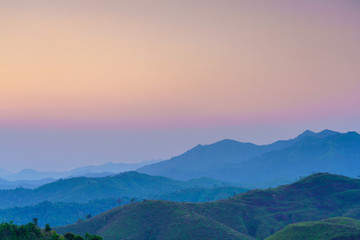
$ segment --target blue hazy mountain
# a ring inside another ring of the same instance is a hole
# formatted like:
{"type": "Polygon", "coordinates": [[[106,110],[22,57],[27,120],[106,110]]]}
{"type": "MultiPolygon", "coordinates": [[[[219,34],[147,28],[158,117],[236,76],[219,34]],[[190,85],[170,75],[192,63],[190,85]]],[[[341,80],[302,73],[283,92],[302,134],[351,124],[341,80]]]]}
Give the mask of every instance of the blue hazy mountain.
{"type": "Polygon", "coordinates": [[[122,172],[131,171],[143,166],[159,161],[160,160],[149,160],[151,161],[146,161],[138,163],[109,163],[101,165],[95,166],[91,165],[77,168],[69,171],[59,172],[53,172],[49,171],[47,172],[43,172],[37,171],[33,169],[24,169],[16,173],[3,176],[2,178],[8,181],[27,180],[40,180],[50,178],[56,179],[82,176],[91,177],[102,177],[117,174],[122,172]]]}
{"type": "MultiPolygon", "coordinates": [[[[224,200],[205,203],[184,203],[165,201],[144,201],[115,208],[94,217],[88,220],[56,229],[60,233],[73,232],[77,234],[83,234],[87,232],[103,236],[106,239],[127,239],[131,240],[144,239],[232,239],[236,240],[249,239],[265,239],[290,224],[308,221],[316,221],[332,217],[347,217],[352,212],[359,212],[360,180],[332,174],[317,173],[290,184],[264,190],[252,190],[224,200]]],[[[311,237],[295,238],[291,237],[279,238],[289,240],[302,239],[347,240],[360,238],[348,237],[331,238],[330,234],[327,238],[315,238],[322,235],[324,228],[318,228],[316,234],[311,237]]],[[[355,213],[351,217],[360,216],[355,213]]],[[[334,231],[326,231],[332,235],[334,231]]],[[[353,229],[347,229],[348,234],[353,229]]],[[[279,239],[275,237],[270,239],[279,239]]]]}
{"type": "Polygon", "coordinates": [[[61,179],[51,183],[43,185],[35,189],[28,189],[20,188],[9,190],[0,190],[0,209],[13,207],[26,206],[39,203],[44,201],[57,202],[78,202],[85,203],[91,200],[109,198],[123,198],[123,197],[140,199],[151,198],[173,192],[189,188],[209,188],[225,186],[234,186],[235,184],[228,183],[208,178],[193,179],[188,181],[183,181],[175,180],[164,177],[152,176],[132,171],[122,173],[112,176],[94,178],[78,177],[65,179],[61,179]]]}
{"type": "Polygon", "coordinates": [[[325,130],[318,133],[310,131],[306,131],[293,139],[278,141],[268,145],[257,145],[249,143],[243,143],[232,140],[225,140],[209,145],[199,145],[183,154],[168,160],[143,167],[137,170],[146,174],[164,176],[176,179],[184,180],[204,176],[210,177],[224,181],[237,182],[245,186],[256,187],[268,187],[291,182],[301,176],[305,176],[315,172],[328,172],[340,174],[353,177],[360,175],[360,136],[357,132],[340,133],[329,130],[325,130]]]}
{"type": "Polygon", "coordinates": [[[55,181],[56,180],[52,178],[48,178],[37,180],[24,180],[8,181],[0,178],[0,190],[3,189],[3,190],[8,189],[22,188],[33,189],[45,184],[55,181]]]}

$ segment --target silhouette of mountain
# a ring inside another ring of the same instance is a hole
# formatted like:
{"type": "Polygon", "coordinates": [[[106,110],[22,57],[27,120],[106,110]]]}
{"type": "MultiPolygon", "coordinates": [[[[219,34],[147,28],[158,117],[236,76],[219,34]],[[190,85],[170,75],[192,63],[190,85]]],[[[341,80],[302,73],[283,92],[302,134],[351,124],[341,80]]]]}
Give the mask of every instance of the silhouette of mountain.
{"type": "Polygon", "coordinates": [[[57,228],[57,232],[63,233],[68,232],[73,232],[80,234],[87,232],[103,236],[106,240],[129,239],[199,239],[263,239],[270,236],[291,223],[307,221],[317,221],[331,217],[341,216],[359,207],[358,200],[360,196],[360,180],[332,174],[318,173],[302,179],[292,184],[266,190],[253,190],[228,199],[199,204],[193,203],[179,203],[164,201],[144,201],[115,208],[83,222],[57,228]]]}
{"type": "Polygon", "coordinates": [[[87,166],[76,168],[72,170],[63,172],[50,172],[52,171],[45,172],[41,172],[31,169],[24,169],[16,173],[4,175],[3,179],[10,181],[25,180],[39,180],[47,178],[52,178],[56,179],[74,177],[87,176],[91,176],[95,177],[96,175],[101,176],[112,175],[128,171],[132,171],[140,167],[153,163],[160,161],[161,160],[149,160],[151,161],[146,161],[139,163],[127,164],[129,163],[107,163],[102,165],[96,166],[87,166]],[[108,173],[110,174],[103,174],[108,173]]]}
{"type": "Polygon", "coordinates": [[[334,218],[326,219],[320,221],[312,222],[305,222],[301,223],[291,224],[265,240],[301,240],[305,239],[318,240],[353,240],[360,239],[360,221],[355,219],[348,218],[342,217],[338,217],[334,218]]]}
{"type": "Polygon", "coordinates": [[[44,201],[57,202],[79,202],[84,203],[94,199],[113,198],[123,198],[123,197],[139,199],[150,198],[188,188],[211,188],[214,186],[230,186],[235,184],[227,183],[208,178],[196,179],[185,182],[162,177],[151,176],[135,172],[126,172],[117,175],[97,178],[75,177],[77,178],[62,179],[42,186],[35,189],[24,189],[22,188],[10,190],[0,190],[0,209],[23,206],[40,203],[44,201]]]}
{"type": "Polygon", "coordinates": [[[48,178],[37,180],[24,180],[8,181],[0,178],[0,190],[11,189],[22,188],[33,189],[45,184],[55,181],[56,180],[52,178],[48,178]]]}
{"type": "Polygon", "coordinates": [[[267,145],[257,145],[249,143],[242,143],[231,140],[225,140],[209,145],[204,146],[200,145],[181,155],[165,161],[149,165],[138,169],[139,172],[184,180],[204,176],[210,177],[224,181],[237,182],[244,186],[252,187],[264,187],[275,186],[293,181],[300,176],[305,176],[315,172],[328,172],[340,174],[353,177],[360,175],[360,136],[357,132],[340,133],[329,130],[325,130],[319,133],[315,133],[310,131],[306,131],[293,139],[280,141],[267,145]]]}

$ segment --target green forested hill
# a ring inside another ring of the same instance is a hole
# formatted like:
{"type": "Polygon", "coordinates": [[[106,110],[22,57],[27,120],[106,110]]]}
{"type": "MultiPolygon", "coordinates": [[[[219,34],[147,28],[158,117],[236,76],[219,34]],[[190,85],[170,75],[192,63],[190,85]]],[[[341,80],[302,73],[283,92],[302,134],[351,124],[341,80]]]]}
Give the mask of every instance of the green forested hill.
{"type": "Polygon", "coordinates": [[[329,174],[315,174],[292,184],[266,190],[254,190],[236,196],[230,199],[207,203],[179,203],[160,201],[145,201],[116,208],[80,223],[56,229],[61,233],[68,231],[82,234],[86,232],[101,235],[107,240],[124,239],[144,239],[152,237],[156,239],[190,239],[206,239],[207,234],[215,239],[242,239],[247,236],[262,239],[268,237],[289,224],[304,221],[316,221],[327,218],[341,216],[359,207],[360,191],[360,180],[329,174]],[[218,236],[226,236],[221,238],[218,236]]]}
{"type": "Polygon", "coordinates": [[[355,219],[342,217],[335,217],[337,218],[332,218],[314,222],[306,222],[291,224],[265,240],[310,240],[353,240],[360,239],[360,221],[355,219]]]}
{"type": "Polygon", "coordinates": [[[208,178],[203,178],[195,180],[190,180],[186,182],[171,179],[164,177],[151,176],[135,172],[126,172],[117,175],[99,178],[92,178],[80,177],[61,180],[47,184],[33,190],[20,188],[13,190],[0,190],[0,209],[23,206],[27,206],[32,204],[36,204],[44,201],[57,202],[80,202],[84,203],[94,199],[115,198],[122,198],[124,197],[141,199],[148,198],[192,187],[206,188],[210,188],[214,186],[220,186],[227,185],[227,183],[208,178]]]}
{"type": "Polygon", "coordinates": [[[130,199],[122,199],[122,202],[118,203],[117,199],[109,198],[110,199],[93,200],[86,203],[66,203],[60,202],[54,203],[46,201],[35,205],[23,207],[19,207],[0,210],[0,222],[8,222],[12,221],[16,224],[25,224],[32,220],[33,218],[37,218],[39,226],[44,227],[46,223],[52,226],[59,226],[74,223],[80,219],[85,219],[89,217],[93,216],[118,206],[122,204],[130,203],[130,199]]]}
{"type": "MultiPolygon", "coordinates": [[[[36,217],[39,221],[39,225],[43,227],[47,223],[53,226],[60,226],[74,223],[80,219],[86,219],[89,215],[94,216],[118,206],[131,203],[131,201],[141,201],[144,199],[133,199],[129,197],[123,197],[121,198],[109,198],[92,200],[86,203],[66,202],[55,202],[55,203],[47,201],[34,205],[22,207],[9,208],[0,210],[0,222],[3,221],[7,222],[12,221],[17,224],[25,224],[36,217]]],[[[152,197],[156,199],[170,200],[180,202],[201,202],[212,201],[230,197],[237,193],[248,191],[247,189],[236,187],[216,187],[212,188],[190,188],[177,191],[172,193],[152,197]]]]}
{"type": "Polygon", "coordinates": [[[206,202],[224,199],[231,197],[237,194],[249,191],[249,189],[242,188],[238,187],[224,186],[226,187],[203,188],[190,188],[181,190],[174,192],[169,193],[158,196],[154,199],[173,201],[178,202],[206,202]]]}

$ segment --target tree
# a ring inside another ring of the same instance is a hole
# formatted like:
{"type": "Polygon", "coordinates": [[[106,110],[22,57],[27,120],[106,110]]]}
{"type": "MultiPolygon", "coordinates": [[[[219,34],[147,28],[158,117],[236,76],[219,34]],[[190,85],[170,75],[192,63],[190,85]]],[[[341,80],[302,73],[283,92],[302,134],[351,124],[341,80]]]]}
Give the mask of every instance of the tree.
{"type": "Polygon", "coordinates": [[[49,224],[46,224],[44,230],[45,232],[49,232],[53,230],[52,229],[49,224]]]}
{"type": "Polygon", "coordinates": [[[99,236],[90,234],[89,233],[85,233],[85,240],[103,240],[103,238],[99,236]]]}
{"type": "Polygon", "coordinates": [[[33,218],[32,220],[36,228],[38,227],[38,218],[33,218]]]}
{"type": "Polygon", "coordinates": [[[65,233],[64,236],[65,240],[75,240],[75,235],[72,233],[65,233]]]}
{"type": "Polygon", "coordinates": [[[84,240],[84,238],[82,236],[76,235],[74,239],[75,240],[84,240]]]}

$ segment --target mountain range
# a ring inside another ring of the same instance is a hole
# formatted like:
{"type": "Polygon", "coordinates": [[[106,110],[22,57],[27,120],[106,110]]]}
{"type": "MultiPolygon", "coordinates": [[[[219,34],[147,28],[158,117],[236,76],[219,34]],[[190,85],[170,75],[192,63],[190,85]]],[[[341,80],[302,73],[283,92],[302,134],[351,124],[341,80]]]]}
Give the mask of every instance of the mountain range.
{"type": "Polygon", "coordinates": [[[122,172],[131,171],[143,166],[159,161],[161,160],[151,160],[138,163],[131,164],[123,163],[107,163],[102,165],[94,166],[86,166],[73,169],[69,171],[59,172],[50,172],[52,171],[43,172],[37,171],[33,169],[24,169],[16,173],[12,173],[4,169],[0,169],[0,189],[14,189],[19,187],[24,188],[35,188],[47,183],[49,183],[61,178],[84,177],[103,177],[108,176],[115,175],[122,172]]]}
{"type": "Polygon", "coordinates": [[[317,133],[308,130],[293,139],[278,141],[268,145],[257,145],[250,143],[244,143],[231,140],[223,140],[210,145],[199,145],[181,155],[168,160],[152,164],[140,168],[136,171],[152,175],[161,176],[182,180],[206,176],[224,181],[233,182],[252,188],[263,188],[276,186],[292,182],[302,176],[306,176],[315,172],[329,172],[354,177],[360,175],[360,135],[355,132],[341,133],[329,130],[325,130],[321,132],[317,133]]]}
{"type": "MultiPolygon", "coordinates": [[[[85,221],[63,227],[55,228],[58,233],[73,232],[80,235],[86,232],[103,236],[105,240],[115,240],[124,239],[128,240],[143,239],[175,239],[179,240],[184,239],[232,239],[236,240],[247,239],[264,239],[272,235],[276,236],[277,232],[282,236],[281,230],[290,224],[307,221],[318,221],[333,217],[345,217],[360,218],[360,205],[358,199],[360,199],[360,180],[332,174],[317,173],[291,184],[265,190],[254,190],[234,196],[228,199],[205,203],[180,203],[165,201],[146,200],[112,209],[85,221]]],[[[341,225],[351,224],[351,222],[344,220],[341,225]]],[[[297,239],[295,238],[278,238],[282,239],[297,239]]],[[[352,226],[357,230],[359,226],[352,226]]],[[[342,240],[351,238],[338,238],[342,240]]],[[[291,231],[286,235],[291,236],[291,231]]],[[[287,232],[286,227],[283,231],[287,232]]]]}
{"type": "MultiPolygon", "coordinates": [[[[93,177],[100,177],[111,176],[121,172],[137,169],[137,171],[154,176],[162,176],[185,181],[193,178],[208,177],[228,182],[235,182],[240,185],[250,188],[263,188],[272,187],[292,182],[302,176],[306,176],[315,172],[329,172],[354,177],[360,176],[360,139],[360,135],[355,132],[341,133],[329,130],[325,130],[317,133],[308,130],[293,139],[279,141],[266,145],[258,145],[250,143],[245,143],[227,139],[208,145],[199,145],[180,155],[164,161],[148,161],[136,164],[110,163],[98,166],[87,166],[64,172],[39,172],[32,169],[26,169],[14,174],[9,174],[0,179],[0,188],[9,189],[18,187],[33,188],[60,178],[69,178],[78,176],[93,177]]],[[[3,175],[8,171],[0,171],[3,175]]]]}
{"type": "MultiPolygon", "coordinates": [[[[104,198],[92,200],[85,203],[73,202],[53,202],[47,201],[41,202],[35,205],[31,205],[4,209],[0,209],[0,222],[7,222],[12,221],[16,224],[23,225],[29,223],[33,218],[37,218],[39,226],[44,227],[46,223],[55,226],[61,226],[74,223],[111,209],[115,207],[144,200],[141,198],[124,197],[118,198],[111,197],[113,198],[104,198]]],[[[208,202],[227,198],[249,190],[244,188],[229,186],[222,186],[224,187],[200,188],[188,188],[169,193],[162,194],[151,197],[151,199],[168,200],[178,202],[208,202]]]]}
{"type": "Polygon", "coordinates": [[[164,177],[152,176],[135,172],[126,172],[111,176],[95,178],[80,177],[65,179],[61,179],[51,183],[43,185],[35,189],[27,189],[21,188],[10,190],[0,190],[0,209],[15,207],[26,206],[39,203],[44,201],[57,202],[63,202],[67,203],[72,202],[85,203],[89,201],[97,199],[112,198],[120,199],[122,198],[135,199],[154,198],[158,196],[170,193],[189,188],[210,188],[224,186],[234,186],[234,184],[224,182],[208,178],[193,179],[186,181],[175,180],[164,177]]]}

